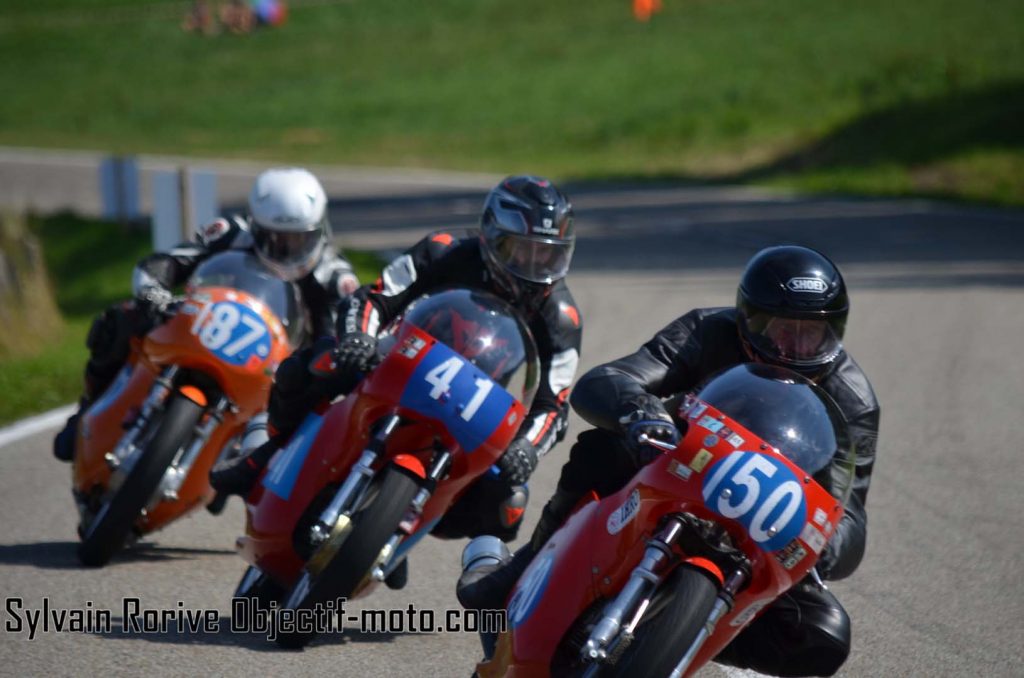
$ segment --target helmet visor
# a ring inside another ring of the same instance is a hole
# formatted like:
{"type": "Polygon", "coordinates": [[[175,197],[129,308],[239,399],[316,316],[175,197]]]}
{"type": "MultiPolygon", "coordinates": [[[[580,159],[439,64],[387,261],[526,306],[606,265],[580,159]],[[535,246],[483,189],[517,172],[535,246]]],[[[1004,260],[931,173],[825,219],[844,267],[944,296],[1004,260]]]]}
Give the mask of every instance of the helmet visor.
{"type": "Polygon", "coordinates": [[[840,351],[842,347],[840,336],[833,322],[825,319],[803,319],[774,316],[757,312],[746,319],[747,338],[759,353],[780,363],[798,366],[809,366],[818,365],[832,360],[840,351]]]}
{"type": "Polygon", "coordinates": [[[533,282],[548,284],[564,277],[568,271],[574,247],[574,241],[532,238],[508,233],[499,233],[490,243],[493,256],[504,268],[517,277],[533,282]]]}
{"type": "Polygon", "coordinates": [[[251,229],[257,251],[268,266],[287,279],[302,277],[314,268],[322,250],[324,235],[323,229],[318,225],[311,230],[303,231],[287,231],[273,230],[253,221],[251,229]]]}

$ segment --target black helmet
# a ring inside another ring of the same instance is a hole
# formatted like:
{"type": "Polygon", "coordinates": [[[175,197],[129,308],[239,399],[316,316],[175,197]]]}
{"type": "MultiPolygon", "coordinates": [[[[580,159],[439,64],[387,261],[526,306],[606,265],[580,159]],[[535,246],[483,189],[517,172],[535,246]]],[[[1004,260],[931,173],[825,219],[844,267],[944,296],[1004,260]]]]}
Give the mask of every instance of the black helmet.
{"type": "Polygon", "coordinates": [[[485,262],[500,290],[517,303],[545,297],[553,283],[566,276],[575,244],[575,237],[572,207],[567,197],[548,180],[532,176],[511,176],[499,183],[487,196],[481,218],[481,239],[485,262]]]}
{"type": "Polygon", "coordinates": [[[737,319],[740,335],[751,358],[788,367],[809,376],[817,376],[840,355],[849,305],[845,284],[840,273],[831,260],[815,250],[798,246],[776,246],[759,251],[748,263],[740,282],[737,294],[737,319]]]}

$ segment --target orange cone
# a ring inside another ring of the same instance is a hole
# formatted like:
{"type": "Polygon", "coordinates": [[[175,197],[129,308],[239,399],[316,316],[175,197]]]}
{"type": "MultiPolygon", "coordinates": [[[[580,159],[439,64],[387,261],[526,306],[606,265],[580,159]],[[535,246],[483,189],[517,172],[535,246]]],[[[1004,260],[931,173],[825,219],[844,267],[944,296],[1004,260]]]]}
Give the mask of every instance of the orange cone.
{"type": "Polygon", "coordinates": [[[633,12],[634,16],[637,21],[646,22],[650,20],[651,15],[661,10],[661,0],[633,0],[633,12]]]}

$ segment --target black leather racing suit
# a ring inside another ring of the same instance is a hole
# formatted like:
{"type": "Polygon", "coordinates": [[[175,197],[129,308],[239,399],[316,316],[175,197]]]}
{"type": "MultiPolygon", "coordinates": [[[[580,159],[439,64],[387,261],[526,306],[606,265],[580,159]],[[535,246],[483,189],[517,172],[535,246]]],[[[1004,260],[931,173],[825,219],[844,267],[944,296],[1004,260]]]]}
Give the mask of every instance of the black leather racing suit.
{"type": "MultiPolygon", "coordinates": [[[[86,400],[92,400],[106,389],[128,357],[130,336],[143,334],[154,326],[156,319],[147,312],[145,300],[160,296],[169,297],[172,289],[184,283],[204,260],[215,254],[229,250],[252,250],[254,243],[244,219],[234,217],[230,219],[217,219],[198,232],[194,242],[181,243],[167,252],[156,252],[144,258],[135,266],[132,283],[134,300],[105,310],[94,322],[87,339],[90,356],[86,369],[86,400]]],[[[296,282],[309,317],[312,338],[333,333],[335,322],[334,312],[339,302],[358,287],[358,281],[349,262],[328,246],[314,270],[296,282]]]]}
{"type": "MultiPolygon", "coordinates": [[[[692,390],[706,378],[724,368],[749,360],[738,335],[735,308],[710,308],[691,311],[665,327],[635,353],[592,369],[576,384],[571,401],[573,408],[597,429],[582,433],[561,473],[558,490],[580,498],[593,488],[602,496],[618,491],[639,469],[622,447],[619,419],[630,408],[623,403],[644,392],[664,398],[692,390]]],[[[849,653],[850,628],[848,615],[831,593],[805,580],[769,607],[722,652],[717,661],[774,675],[786,676],[831,675],[841,666],[849,653]]],[[[844,517],[822,554],[817,567],[824,579],[841,579],[853,573],[864,555],[867,528],[865,505],[874,461],[880,409],[866,376],[850,356],[843,352],[817,382],[835,401],[847,419],[856,462],[856,478],[844,517]]]]}
{"type": "MultiPolygon", "coordinates": [[[[424,294],[451,286],[458,286],[489,291],[509,302],[520,311],[536,342],[540,364],[539,385],[531,407],[516,437],[525,438],[541,457],[564,437],[567,425],[569,389],[578,365],[582,334],[582,323],[578,309],[564,279],[557,281],[539,304],[516,303],[494,286],[480,248],[480,239],[477,231],[439,232],[428,235],[390,263],[375,284],[364,286],[343,303],[339,311],[342,333],[363,332],[375,336],[380,329],[403,311],[410,302],[424,294]]],[[[486,474],[452,508],[434,531],[443,536],[459,536],[489,533],[511,538],[520,523],[517,518],[513,528],[499,529],[492,518],[500,513],[483,508],[481,504],[499,504],[512,494],[511,485],[486,474]]]]}

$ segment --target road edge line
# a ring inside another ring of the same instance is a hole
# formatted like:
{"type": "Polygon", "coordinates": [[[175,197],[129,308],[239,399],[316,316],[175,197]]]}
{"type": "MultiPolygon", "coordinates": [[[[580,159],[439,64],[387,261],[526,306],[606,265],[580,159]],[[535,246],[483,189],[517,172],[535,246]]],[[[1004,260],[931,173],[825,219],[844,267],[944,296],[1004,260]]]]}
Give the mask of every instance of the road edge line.
{"type": "Polygon", "coordinates": [[[25,418],[0,428],[0,448],[1,448],[35,434],[55,427],[63,423],[78,407],[76,403],[72,403],[41,414],[25,418]]]}

